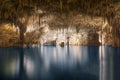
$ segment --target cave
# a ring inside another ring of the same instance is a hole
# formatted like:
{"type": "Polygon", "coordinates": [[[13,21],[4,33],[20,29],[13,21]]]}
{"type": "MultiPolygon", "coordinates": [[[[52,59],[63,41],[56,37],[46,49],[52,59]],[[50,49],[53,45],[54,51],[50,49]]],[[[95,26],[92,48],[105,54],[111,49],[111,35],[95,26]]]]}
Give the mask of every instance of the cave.
{"type": "MultiPolygon", "coordinates": [[[[17,76],[14,79],[8,76],[6,76],[5,75],[2,78],[1,75],[3,75],[3,73],[4,71],[0,68],[0,79],[7,79],[14,80],[38,80],[41,79],[41,80],[60,80],[63,79],[63,80],[80,80],[80,79],[83,79],[83,80],[120,80],[120,77],[118,76],[120,69],[118,68],[118,71],[115,69],[116,68],[116,64],[119,64],[119,53],[120,52],[120,1],[119,0],[2,0],[0,1],[0,58],[1,58],[1,60],[6,60],[2,62],[2,61],[0,61],[0,65],[5,66],[5,65],[2,64],[5,62],[5,63],[9,63],[8,65],[11,65],[18,62],[15,62],[15,60],[14,59],[19,62],[19,69],[21,70],[17,74],[15,74],[17,76]],[[81,74],[82,76],[78,76],[77,71],[76,71],[77,69],[79,70],[79,69],[83,69],[83,71],[81,72],[78,71],[79,74],[81,74]],[[16,53],[14,56],[10,56],[10,52],[13,55],[12,53],[16,53]],[[74,63],[76,66],[74,66],[74,67],[81,67],[79,69],[78,68],[73,68],[74,63]],[[48,71],[47,68],[50,68],[53,72],[48,71]],[[95,65],[95,70],[93,70],[93,72],[90,69],[94,69],[94,65],[95,65]],[[92,65],[89,65],[87,63],[90,63],[93,64],[93,68],[92,65]],[[56,70],[58,69],[58,72],[51,69],[52,68],[56,70]],[[36,74],[34,70],[38,69],[38,71],[36,71],[36,74]],[[2,56],[5,57],[5,59],[1,58],[2,56]],[[87,60],[89,56],[90,61],[87,60]],[[73,72],[75,75],[71,75],[72,73],[73,72]],[[72,71],[72,67],[73,69],[76,69],[76,70],[74,70],[72,71]],[[91,55],[86,53],[91,53],[91,55]],[[31,54],[31,53],[35,53],[35,54],[31,54]],[[38,67],[40,67],[40,69],[38,69],[38,67]],[[97,74],[97,70],[99,70],[97,74]],[[33,75],[33,76],[29,76],[29,75],[33,75]],[[84,77],[88,75],[88,77],[84,77]],[[47,54],[47,53],[50,53],[50,54],[47,54]],[[11,61],[11,64],[9,62],[11,61]],[[36,64],[39,64],[39,65],[36,65],[36,64]],[[30,67],[30,66],[33,66],[33,67],[30,67]],[[55,75],[52,77],[52,75],[55,75]],[[38,62],[40,61],[41,63],[38,62]],[[86,64],[87,66],[84,65],[86,64]],[[29,62],[31,60],[31,62],[29,62]],[[93,62],[91,62],[93,60],[93,62]],[[87,66],[89,66],[89,68],[87,66]],[[31,68],[31,70],[29,68],[31,68]]],[[[14,73],[14,71],[13,72],[10,71],[13,69],[12,67],[10,67],[11,69],[9,72],[14,73]]],[[[5,69],[9,69],[5,67],[5,69]]],[[[14,68],[14,69],[17,69],[17,68],[14,68]]],[[[11,75],[14,75],[14,74],[11,74],[11,75]]]]}

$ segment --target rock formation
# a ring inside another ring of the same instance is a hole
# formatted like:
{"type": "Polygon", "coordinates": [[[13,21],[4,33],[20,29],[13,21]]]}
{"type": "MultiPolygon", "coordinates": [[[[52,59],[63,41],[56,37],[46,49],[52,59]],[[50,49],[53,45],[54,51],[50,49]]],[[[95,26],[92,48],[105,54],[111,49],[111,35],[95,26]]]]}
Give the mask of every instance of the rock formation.
{"type": "Polygon", "coordinates": [[[1,30],[0,41],[0,46],[4,46],[27,45],[34,45],[32,44],[39,45],[65,45],[69,43],[71,45],[101,45],[99,44],[106,45],[111,45],[116,47],[120,47],[120,35],[119,37],[120,30],[119,25],[120,27],[120,4],[119,0],[68,0],[33,0],[6,0],[5,0],[0,1],[0,26],[1,30]],[[4,26],[8,26],[7,28],[4,26]]]}

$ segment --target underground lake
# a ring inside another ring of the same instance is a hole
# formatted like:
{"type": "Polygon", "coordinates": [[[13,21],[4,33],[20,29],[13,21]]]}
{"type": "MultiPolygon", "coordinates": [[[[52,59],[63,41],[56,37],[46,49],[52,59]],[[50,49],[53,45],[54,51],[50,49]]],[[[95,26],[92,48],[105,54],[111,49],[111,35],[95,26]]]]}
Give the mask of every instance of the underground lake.
{"type": "Polygon", "coordinates": [[[0,48],[0,80],[120,80],[120,75],[119,77],[120,71],[120,48],[114,48],[110,46],[66,46],[62,47],[58,46],[37,46],[31,47],[33,46],[28,46],[23,48],[19,47],[12,47],[0,48]]]}
{"type": "Polygon", "coordinates": [[[0,0],[0,80],[120,80],[120,0],[0,0]]]}

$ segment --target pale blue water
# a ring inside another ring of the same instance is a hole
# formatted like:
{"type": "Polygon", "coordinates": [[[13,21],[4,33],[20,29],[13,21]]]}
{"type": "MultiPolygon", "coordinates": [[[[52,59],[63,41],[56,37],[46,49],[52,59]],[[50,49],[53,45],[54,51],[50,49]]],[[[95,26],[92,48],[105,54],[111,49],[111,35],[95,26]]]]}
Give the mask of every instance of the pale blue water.
{"type": "Polygon", "coordinates": [[[120,80],[120,48],[113,48],[109,46],[67,46],[63,47],[55,46],[42,46],[40,47],[28,47],[22,48],[16,47],[0,48],[0,80],[120,80]]]}

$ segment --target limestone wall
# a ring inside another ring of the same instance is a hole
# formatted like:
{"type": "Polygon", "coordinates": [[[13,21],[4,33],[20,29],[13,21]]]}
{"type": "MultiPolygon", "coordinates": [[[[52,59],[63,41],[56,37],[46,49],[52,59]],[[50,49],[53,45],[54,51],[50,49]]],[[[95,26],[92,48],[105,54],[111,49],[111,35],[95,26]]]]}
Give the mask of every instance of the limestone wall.
{"type": "MultiPolygon", "coordinates": [[[[92,29],[80,29],[77,33],[76,28],[71,27],[67,28],[63,28],[53,29],[50,28],[48,24],[44,25],[44,27],[34,28],[34,29],[29,31],[29,26],[26,28],[28,29],[24,35],[25,39],[25,43],[23,44],[28,45],[62,45],[60,44],[64,45],[68,45],[66,44],[73,45],[101,45],[99,44],[106,45],[111,45],[112,43],[112,38],[111,40],[112,36],[111,38],[112,35],[104,31],[105,32],[98,31],[98,32],[92,29]]],[[[13,25],[9,24],[2,24],[0,28],[0,46],[17,46],[19,41],[19,29],[13,25]]]]}
{"type": "Polygon", "coordinates": [[[6,24],[4,23],[0,25],[0,46],[13,46],[18,44],[19,37],[19,33],[17,28],[13,25],[11,24],[6,24]]]}
{"type": "Polygon", "coordinates": [[[69,42],[70,45],[97,45],[101,44],[99,42],[99,37],[98,33],[92,30],[87,30],[85,29],[81,30],[77,33],[75,28],[68,28],[68,29],[66,28],[53,30],[49,29],[46,27],[43,28],[45,28],[44,30],[48,29],[48,30],[41,35],[41,33],[36,31],[35,33],[35,31],[30,33],[28,33],[32,35],[28,35],[28,34],[27,32],[26,39],[26,43],[32,44],[47,45],[59,45],[63,44],[65,45],[69,42]],[[35,43],[33,42],[36,41],[35,43]]]}

